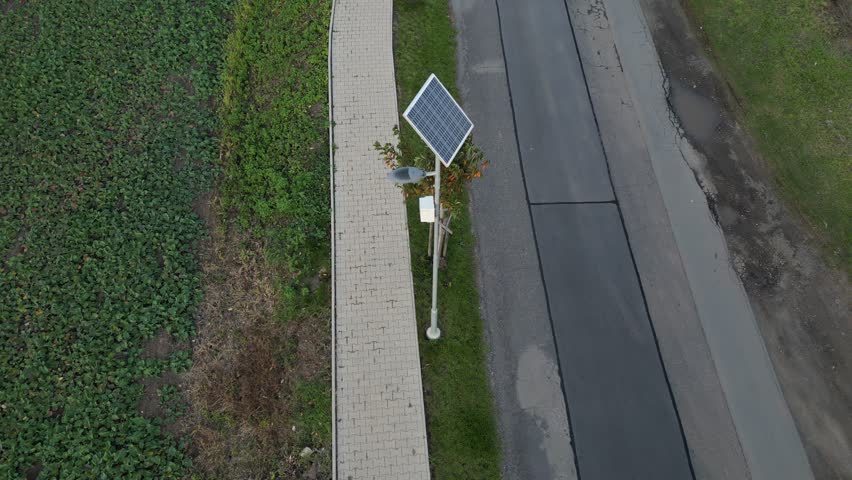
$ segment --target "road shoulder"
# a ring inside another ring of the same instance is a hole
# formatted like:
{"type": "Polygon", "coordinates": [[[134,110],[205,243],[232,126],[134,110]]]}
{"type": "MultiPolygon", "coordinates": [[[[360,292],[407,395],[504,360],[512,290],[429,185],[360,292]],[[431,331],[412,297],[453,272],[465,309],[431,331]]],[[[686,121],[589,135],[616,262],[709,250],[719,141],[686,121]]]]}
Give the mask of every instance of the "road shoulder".
{"type": "Polygon", "coordinates": [[[670,88],[670,102],[686,136],[707,161],[694,167],[726,241],[736,274],[743,284],[781,386],[817,478],[852,478],[852,416],[849,412],[852,398],[852,344],[852,318],[849,314],[851,287],[847,275],[827,264],[820,249],[821,240],[798,214],[779,197],[772,172],[741,125],[741,105],[708,58],[711,54],[682,8],[658,0],[641,0],[670,88]]]}
{"type": "Polygon", "coordinates": [[[653,167],[704,332],[752,479],[802,479],[813,478],[798,432],[780,388],[748,299],[738,276],[732,267],[731,256],[702,186],[708,185],[701,173],[706,160],[683,135],[683,126],[670,109],[670,80],[662,70],[649,24],[638,0],[603,0],[618,50],[633,105],[636,109],[653,167]]]}

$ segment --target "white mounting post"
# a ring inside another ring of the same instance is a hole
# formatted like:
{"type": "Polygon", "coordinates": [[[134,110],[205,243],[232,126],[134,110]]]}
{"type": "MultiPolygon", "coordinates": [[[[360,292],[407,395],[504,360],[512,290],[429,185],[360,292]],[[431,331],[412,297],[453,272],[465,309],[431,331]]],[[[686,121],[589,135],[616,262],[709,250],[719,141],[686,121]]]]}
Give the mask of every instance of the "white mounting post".
{"type": "Polygon", "coordinates": [[[440,262],[440,255],[439,250],[441,218],[440,193],[441,171],[441,162],[437,155],[435,155],[435,181],[434,192],[435,210],[433,248],[432,308],[431,309],[431,322],[425,334],[429,340],[436,340],[440,338],[441,332],[437,325],[438,317],[438,274],[440,262]]]}

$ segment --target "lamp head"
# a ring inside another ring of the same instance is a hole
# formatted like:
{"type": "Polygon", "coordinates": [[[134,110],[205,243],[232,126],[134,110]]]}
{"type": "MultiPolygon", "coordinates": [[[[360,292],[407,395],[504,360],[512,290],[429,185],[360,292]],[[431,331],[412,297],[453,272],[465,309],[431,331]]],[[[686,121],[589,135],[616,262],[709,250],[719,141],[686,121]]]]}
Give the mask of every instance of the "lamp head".
{"type": "Polygon", "coordinates": [[[392,182],[398,184],[405,184],[418,182],[427,176],[426,172],[421,169],[414,167],[401,167],[390,172],[386,177],[392,182]]]}

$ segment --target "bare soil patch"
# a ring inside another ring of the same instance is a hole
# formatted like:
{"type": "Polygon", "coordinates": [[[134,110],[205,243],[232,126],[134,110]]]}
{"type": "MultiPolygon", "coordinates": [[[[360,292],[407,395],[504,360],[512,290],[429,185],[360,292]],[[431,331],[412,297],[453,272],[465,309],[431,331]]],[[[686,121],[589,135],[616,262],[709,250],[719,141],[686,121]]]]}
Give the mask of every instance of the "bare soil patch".
{"type": "Polygon", "coordinates": [[[20,7],[26,4],[26,0],[7,0],[3,5],[1,10],[3,14],[7,14],[20,7]]]}
{"type": "MultiPolygon", "coordinates": [[[[166,371],[162,375],[154,377],[145,377],[138,382],[143,386],[143,396],[139,399],[138,409],[143,417],[148,418],[164,418],[166,413],[160,400],[158,391],[163,387],[168,386],[180,386],[183,380],[182,376],[171,371],[166,371]]],[[[171,429],[174,433],[177,429],[171,429]]]]}
{"type": "Polygon", "coordinates": [[[13,241],[11,246],[4,256],[3,261],[3,266],[6,267],[8,266],[8,262],[14,257],[26,251],[26,247],[23,242],[26,235],[26,229],[21,229],[18,233],[13,241]]]}
{"type": "Polygon", "coordinates": [[[844,30],[844,36],[848,38],[852,32],[852,1],[848,0],[830,0],[825,6],[829,13],[836,18],[839,22],[843,24],[844,30]]]}
{"type": "Polygon", "coordinates": [[[173,74],[169,74],[167,78],[170,83],[176,84],[183,88],[189,96],[195,96],[195,89],[191,81],[185,76],[173,74]]]}
{"type": "Polygon", "coordinates": [[[43,469],[43,464],[36,464],[31,467],[25,472],[25,476],[27,480],[37,480],[40,474],[43,469]]]}
{"type": "Polygon", "coordinates": [[[309,111],[309,115],[313,118],[322,118],[325,111],[326,104],[322,103],[316,103],[310,107],[309,111]]]}
{"type": "Polygon", "coordinates": [[[212,199],[216,197],[216,191],[207,192],[198,196],[194,201],[192,207],[193,212],[198,216],[209,230],[213,228],[215,224],[215,220],[212,203],[212,199]]]}
{"type": "Polygon", "coordinates": [[[152,359],[165,360],[173,353],[188,348],[188,344],[177,340],[172,335],[165,331],[160,331],[155,337],[144,344],[141,358],[146,359],[152,359]]]}

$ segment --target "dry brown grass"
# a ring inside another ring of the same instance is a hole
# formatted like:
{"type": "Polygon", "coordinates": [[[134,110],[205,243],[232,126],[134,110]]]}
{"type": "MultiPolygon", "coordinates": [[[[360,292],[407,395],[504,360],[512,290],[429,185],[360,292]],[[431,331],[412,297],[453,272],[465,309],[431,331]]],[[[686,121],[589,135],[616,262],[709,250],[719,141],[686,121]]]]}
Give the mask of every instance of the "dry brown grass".
{"type": "Polygon", "coordinates": [[[317,326],[326,324],[321,318],[298,318],[283,320],[280,312],[280,283],[288,279],[288,272],[275,268],[263,257],[267,245],[227,224],[216,225],[217,215],[199,211],[210,227],[211,237],[202,248],[202,263],[205,298],[197,313],[197,336],[193,343],[193,366],[186,376],[184,394],[189,404],[189,411],[182,421],[182,430],[189,441],[196,474],[217,478],[297,478],[305,474],[314,479],[319,455],[303,460],[297,454],[306,446],[298,443],[304,436],[296,428],[299,409],[296,396],[298,382],[317,379],[327,374],[329,361],[328,333],[317,326]]]}

